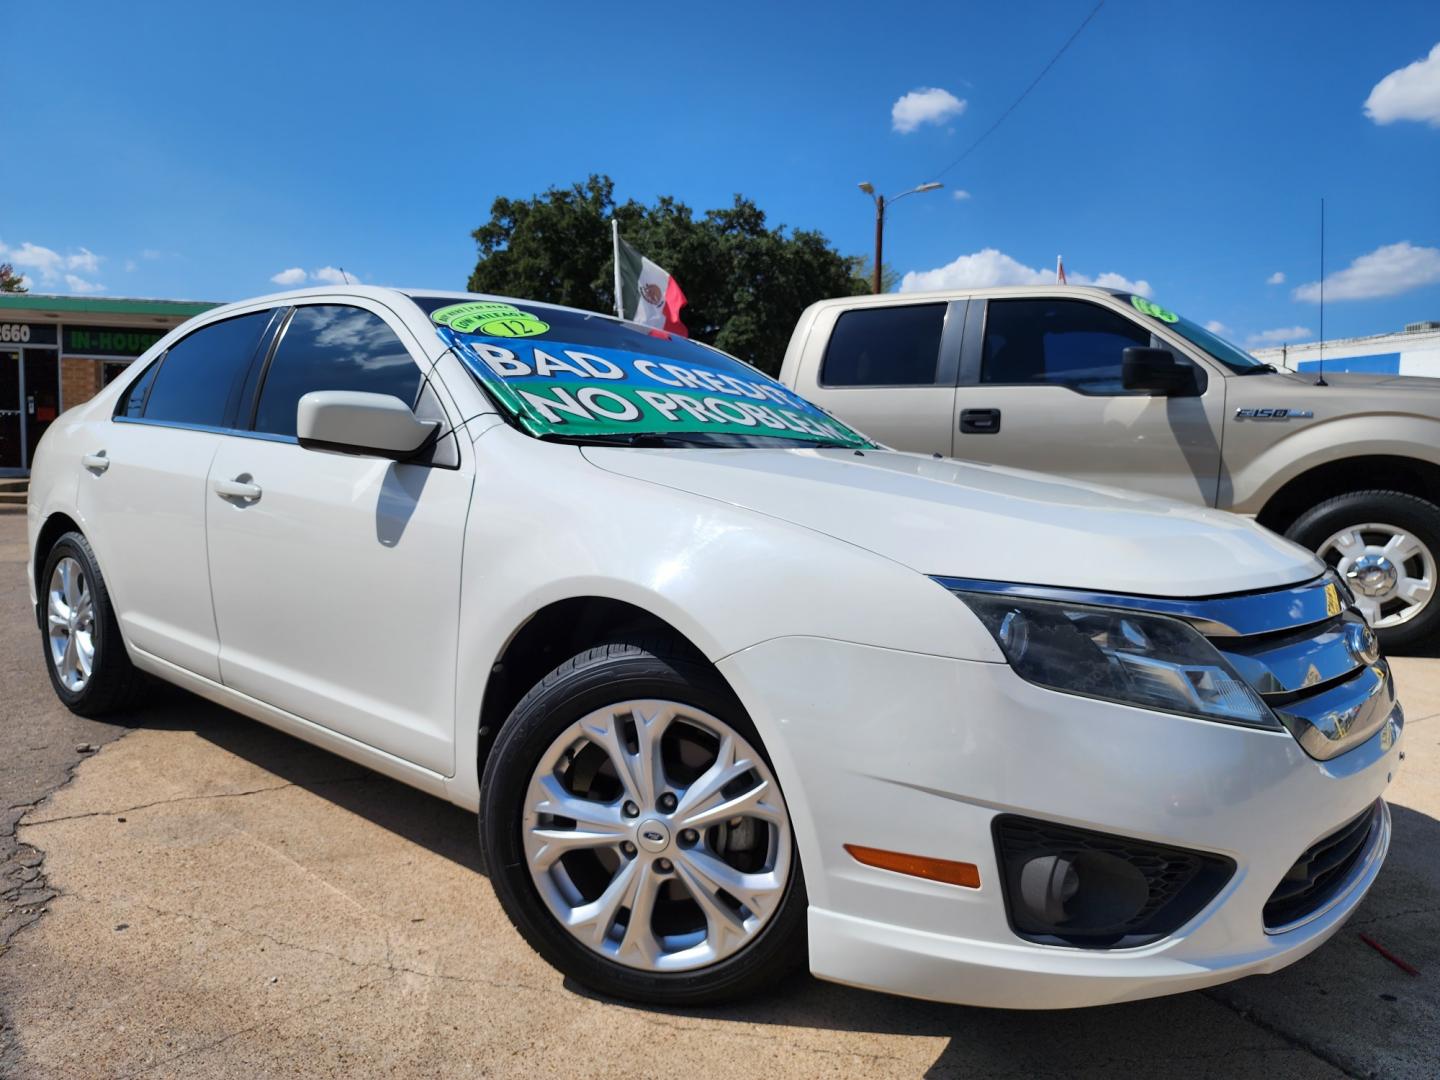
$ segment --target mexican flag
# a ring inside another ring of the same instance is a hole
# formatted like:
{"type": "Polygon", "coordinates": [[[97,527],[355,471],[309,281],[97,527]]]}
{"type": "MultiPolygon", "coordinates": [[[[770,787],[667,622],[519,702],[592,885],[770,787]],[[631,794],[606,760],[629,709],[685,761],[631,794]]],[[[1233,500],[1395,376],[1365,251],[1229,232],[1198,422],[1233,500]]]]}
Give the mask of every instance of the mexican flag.
{"type": "Polygon", "coordinates": [[[615,289],[617,300],[617,313],[621,318],[683,336],[688,338],[688,330],[679,318],[680,309],[688,302],[675,279],[666,271],[628,245],[618,234],[618,223],[612,219],[615,259],[615,289]]]}

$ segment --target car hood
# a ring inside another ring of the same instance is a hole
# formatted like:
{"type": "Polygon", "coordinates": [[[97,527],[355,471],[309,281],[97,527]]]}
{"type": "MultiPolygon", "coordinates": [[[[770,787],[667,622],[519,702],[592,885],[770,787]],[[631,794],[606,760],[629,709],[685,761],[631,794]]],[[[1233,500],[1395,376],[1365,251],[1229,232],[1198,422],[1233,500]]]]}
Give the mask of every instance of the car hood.
{"type": "Polygon", "coordinates": [[[1139,494],[1019,470],[878,450],[729,449],[653,449],[586,446],[582,452],[591,463],[610,472],[723,501],[843,540],[925,573],[1158,596],[1202,596],[1275,587],[1311,579],[1324,568],[1312,554],[1239,516],[1139,494]]]}

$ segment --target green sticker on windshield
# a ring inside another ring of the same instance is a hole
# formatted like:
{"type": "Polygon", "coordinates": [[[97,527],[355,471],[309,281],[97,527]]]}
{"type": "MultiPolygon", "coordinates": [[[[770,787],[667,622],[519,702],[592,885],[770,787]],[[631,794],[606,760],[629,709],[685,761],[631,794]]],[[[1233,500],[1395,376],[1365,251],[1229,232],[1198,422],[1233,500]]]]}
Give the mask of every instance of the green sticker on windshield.
{"type": "Polygon", "coordinates": [[[524,312],[510,304],[499,302],[465,302],[441,308],[432,313],[432,321],[447,326],[460,333],[479,334],[491,337],[517,338],[534,336],[548,332],[550,325],[530,313],[524,312]]]}
{"type": "Polygon", "coordinates": [[[1147,299],[1137,295],[1132,295],[1130,299],[1133,306],[1141,313],[1168,323],[1175,323],[1179,321],[1179,316],[1175,313],[1163,308],[1147,299]]]}

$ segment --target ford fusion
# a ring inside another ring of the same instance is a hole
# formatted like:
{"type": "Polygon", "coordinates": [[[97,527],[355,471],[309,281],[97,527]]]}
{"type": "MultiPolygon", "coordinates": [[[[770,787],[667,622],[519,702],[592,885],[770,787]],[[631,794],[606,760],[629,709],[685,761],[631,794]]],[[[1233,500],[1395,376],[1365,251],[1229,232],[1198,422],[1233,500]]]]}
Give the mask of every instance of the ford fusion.
{"type": "Polygon", "coordinates": [[[1321,945],[1353,912],[1380,870],[1392,828],[1382,794],[1400,758],[1402,720],[1389,669],[1346,587],[1315,556],[1239,517],[1037,474],[888,451],[747,365],[683,337],[579,310],[471,295],[356,287],[282,294],[215,309],[172,331],[95,398],[61,415],[38,448],[29,496],[32,596],[47,667],[60,700],[85,716],[134,705],[149,678],[163,679],[478,813],[489,878],[514,927],[557,969],[602,993],[644,1002],[701,1003],[757,992],[803,964],[821,978],[943,1001],[1031,1009],[1091,1005],[1185,990],[1284,967],[1321,945]]]}

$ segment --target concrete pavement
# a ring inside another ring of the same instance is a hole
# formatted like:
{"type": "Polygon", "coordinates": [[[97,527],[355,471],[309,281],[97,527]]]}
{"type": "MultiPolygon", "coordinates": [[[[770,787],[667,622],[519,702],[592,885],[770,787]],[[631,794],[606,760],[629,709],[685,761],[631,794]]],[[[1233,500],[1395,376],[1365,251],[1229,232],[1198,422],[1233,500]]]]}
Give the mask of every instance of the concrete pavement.
{"type": "MultiPolygon", "coordinates": [[[[901,1076],[1434,1077],[1440,1067],[1440,717],[1440,660],[1403,658],[1396,665],[1410,716],[1407,765],[1391,791],[1396,837],[1387,868],[1356,918],[1327,946],[1288,970],[1200,994],[1059,1014],[986,1011],[908,1001],[801,979],[762,1000],[708,1010],[641,1009],[599,1000],[565,981],[530,952],[508,924],[477,865],[473,816],[180,692],[165,693],[132,718],[135,729],[82,762],[71,782],[25,813],[19,839],[43,854],[50,910],[12,939],[0,959],[0,997],[19,1043],[0,1073],[24,1077],[398,1076],[901,1076]],[[1362,942],[1365,932],[1423,972],[1410,977],[1362,942]]],[[[27,726],[69,731],[62,711],[33,689],[46,681],[34,640],[6,625],[0,661],[8,703],[12,685],[25,691],[27,726]]],[[[0,595],[8,615],[22,586],[6,556],[0,595]]],[[[20,802],[8,785],[29,776],[24,767],[4,772],[6,804],[20,802]]],[[[46,765],[30,791],[63,777],[64,764],[46,765]]],[[[0,517],[0,557],[13,547],[15,525],[0,517]]]]}

